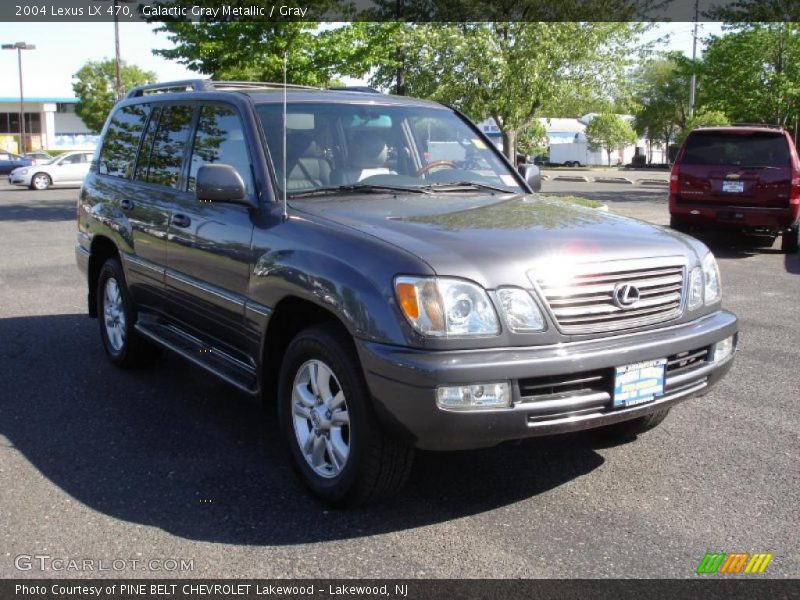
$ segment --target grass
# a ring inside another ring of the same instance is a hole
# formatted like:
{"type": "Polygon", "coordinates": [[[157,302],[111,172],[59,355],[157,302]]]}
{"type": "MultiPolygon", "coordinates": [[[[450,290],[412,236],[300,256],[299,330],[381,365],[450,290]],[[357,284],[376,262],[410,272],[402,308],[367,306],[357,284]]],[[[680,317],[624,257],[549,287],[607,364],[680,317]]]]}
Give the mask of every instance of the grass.
{"type": "Polygon", "coordinates": [[[603,206],[603,203],[595,200],[577,196],[558,196],[554,195],[540,194],[539,196],[544,198],[561,201],[591,208],[599,208],[603,206]]]}

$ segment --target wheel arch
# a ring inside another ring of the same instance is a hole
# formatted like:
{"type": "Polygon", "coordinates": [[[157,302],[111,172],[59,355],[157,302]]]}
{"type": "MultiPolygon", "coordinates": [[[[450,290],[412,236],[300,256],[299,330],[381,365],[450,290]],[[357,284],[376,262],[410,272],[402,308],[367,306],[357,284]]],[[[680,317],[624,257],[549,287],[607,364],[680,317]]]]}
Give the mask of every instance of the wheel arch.
{"type": "Polygon", "coordinates": [[[120,258],[119,252],[112,240],[104,236],[96,235],[92,241],[90,251],[87,282],[88,288],[88,311],[90,317],[97,317],[98,312],[97,301],[97,296],[95,292],[97,283],[102,265],[110,258],[120,258]]]}
{"type": "Polygon", "coordinates": [[[268,321],[262,345],[261,358],[262,380],[262,396],[265,402],[273,402],[277,395],[279,374],[286,350],[294,337],[301,331],[309,327],[325,323],[329,324],[339,330],[350,343],[353,355],[358,357],[351,332],[340,317],[333,311],[310,300],[294,295],[288,295],[279,301],[272,312],[268,321]]]}

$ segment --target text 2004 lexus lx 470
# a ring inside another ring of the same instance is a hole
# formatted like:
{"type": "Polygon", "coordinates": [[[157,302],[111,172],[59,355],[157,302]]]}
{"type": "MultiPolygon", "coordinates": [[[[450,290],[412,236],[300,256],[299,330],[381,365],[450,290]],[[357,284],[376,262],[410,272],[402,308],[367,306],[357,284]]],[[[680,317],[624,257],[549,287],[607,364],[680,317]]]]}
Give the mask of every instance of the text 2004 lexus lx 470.
{"type": "Polygon", "coordinates": [[[720,274],[714,257],[701,242],[665,228],[535,196],[526,181],[474,125],[454,110],[429,102],[362,92],[288,89],[272,85],[196,81],[134,89],[112,112],[79,199],[77,260],[88,281],[89,313],[98,318],[104,347],[114,365],[131,366],[153,355],[153,345],[169,348],[243,390],[277,402],[280,424],[298,473],[312,491],[330,503],[353,506],[397,491],[409,472],[414,447],[443,450],[485,447],[509,440],[592,428],[627,436],[657,426],[674,404],[707,391],[731,366],[737,340],[737,317],[721,308],[720,274]]]}

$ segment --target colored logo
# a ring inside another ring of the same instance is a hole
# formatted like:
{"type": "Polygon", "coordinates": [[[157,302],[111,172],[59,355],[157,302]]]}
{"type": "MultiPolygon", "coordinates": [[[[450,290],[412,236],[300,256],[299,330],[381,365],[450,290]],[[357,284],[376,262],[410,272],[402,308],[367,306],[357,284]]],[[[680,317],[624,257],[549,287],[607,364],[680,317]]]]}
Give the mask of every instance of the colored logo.
{"type": "Polygon", "coordinates": [[[751,554],[746,552],[732,553],[717,552],[715,553],[706,553],[696,571],[697,574],[737,574],[742,573],[751,574],[757,574],[764,573],[769,563],[773,557],[773,553],[755,553],[751,554]]]}

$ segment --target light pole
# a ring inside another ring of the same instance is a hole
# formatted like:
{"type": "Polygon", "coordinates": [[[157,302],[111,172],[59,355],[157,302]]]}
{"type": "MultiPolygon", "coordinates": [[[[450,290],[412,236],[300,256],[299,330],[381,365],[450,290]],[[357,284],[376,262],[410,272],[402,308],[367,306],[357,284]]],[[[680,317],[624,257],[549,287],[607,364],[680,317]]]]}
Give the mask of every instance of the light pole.
{"type": "Polygon", "coordinates": [[[121,64],[120,51],[119,28],[119,22],[117,8],[117,0],[113,0],[112,8],[114,13],[115,50],[115,92],[116,100],[120,100],[122,96],[121,64]]]}
{"type": "Polygon", "coordinates": [[[17,50],[18,54],[19,85],[20,91],[20,154],[24,154],[26,150],[25,143],[25,125],[24,102],[22,63],[21,55],[23,50],[34,50],[37,46],[23,42],[17,42],[13,44],[2,44],[2,49],[7,50],[17,50]]]}

